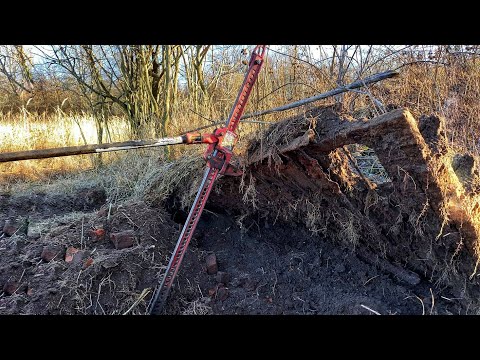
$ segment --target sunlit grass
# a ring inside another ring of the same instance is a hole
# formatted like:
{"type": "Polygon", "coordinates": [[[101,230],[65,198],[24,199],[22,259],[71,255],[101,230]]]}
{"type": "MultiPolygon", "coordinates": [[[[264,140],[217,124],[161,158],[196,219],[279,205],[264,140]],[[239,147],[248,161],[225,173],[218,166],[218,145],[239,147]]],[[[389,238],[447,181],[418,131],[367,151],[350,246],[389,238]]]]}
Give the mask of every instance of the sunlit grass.
{"type": "MultiPolygon", "coordinates": [[[[97,130],[94,118],[86,116],[53,116],[49,118],[32,114],[27,117],[20,115],[16,117],[6,116],[0,117],[0,152],[7,152],[54,148],[98,143],[97,130]]],[[[48,174],[90,169],[95,166],[95,159],[99,155],[81,155],[35,160],[28,160],[5,163],[0,163],[0,179],[23,179],[32,180],[39,179],[48,174]]],[[[113,117],[110,121],[107,141],[123,141],[131,139],[127,121],[118,117],[113,117]]],[[[103,154],[102,161],[107,162],[117,156],[110,154],[103,154]]]]}

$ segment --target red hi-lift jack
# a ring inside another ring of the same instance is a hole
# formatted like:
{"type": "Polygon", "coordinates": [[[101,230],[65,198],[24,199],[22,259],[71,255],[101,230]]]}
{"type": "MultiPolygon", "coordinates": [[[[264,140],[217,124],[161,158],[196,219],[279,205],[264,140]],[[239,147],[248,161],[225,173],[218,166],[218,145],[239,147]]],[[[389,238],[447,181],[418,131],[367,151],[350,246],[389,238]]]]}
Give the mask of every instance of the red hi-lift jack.
{"type": "Polygon", "coordinates": [[[199,144],[204,143],[209,144],[204,154],[207,165],[203,178],[195,199],[174,250],[166,270],[154,292],[147,309],[148,314],[159,315],[162,311],[174,280],[199,220],[214,183],[218,175],[235,175],[236,173],[230,165],[233,150],[238,138],[236,130],[243,114],[252,89],[257,79],[263,63],[267,45],[257,45],[253,51],[248,66],[248,70],[241,88],[227,121],[225,127],[219,128],[210,134],[190,133],[183,135],[178,143],[191,144],[199,144]]]}

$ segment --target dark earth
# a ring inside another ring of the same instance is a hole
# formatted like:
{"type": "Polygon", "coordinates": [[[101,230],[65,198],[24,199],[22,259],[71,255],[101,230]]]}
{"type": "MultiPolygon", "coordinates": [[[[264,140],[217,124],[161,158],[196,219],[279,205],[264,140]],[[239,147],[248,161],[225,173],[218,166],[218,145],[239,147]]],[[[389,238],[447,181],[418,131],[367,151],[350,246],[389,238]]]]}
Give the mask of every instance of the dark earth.
{"type": "MultiPolygon", "coordinates": [[[[470,310],[446,289],[438,289],[425,277],[416,285],[409,285],[359,258],[353,249],[339,244],[336,240],[314,235],[301,224],[276,222],[272,223],[250,217],[238,219],[207,205],[174,285],[165,310],[165,314],[376,314],[389,315],[412,314],[467,314],[470,310]],[[209,275],[205,258],[215,253],[218,272],[209,275]]],[[[1,225],[6,231],[5,221],[16,229],[15,234],[0,233],[0,291],[0,314],[145,314],[150,294],[141,291],[153,287],[165,268],[178,236],[185,214],[177,209],[166,210],[140,201],[109,207],[103,189],[87,188],[65,195],[50,196],[43,194],[29,196],[1,195],[0,210],[1,225]],[[109,236],[130,230],[125,248],[116,248],[109,236]],[[65,261],[67,246],[79,249],[70,262],[65,261]],[[105,229],[105,239],[96,236],[93,230],[105,229]],[[36,233],[35,225],[44,222],[44,228],[36,233]],[[78,214],[72,218],[60,217],[72,213],[78,214]]]]}

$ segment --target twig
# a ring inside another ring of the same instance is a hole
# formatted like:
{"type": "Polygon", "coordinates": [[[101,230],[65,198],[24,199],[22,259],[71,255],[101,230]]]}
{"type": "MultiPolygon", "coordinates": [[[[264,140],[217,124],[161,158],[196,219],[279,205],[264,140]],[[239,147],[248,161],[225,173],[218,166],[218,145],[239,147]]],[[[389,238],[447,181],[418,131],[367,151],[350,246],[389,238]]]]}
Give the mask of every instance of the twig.
{"type": "Polygon", "coordinates": [[[82,216],[81,231],[81,235],[80,248],[81,250],[83,246],[84,230],[84,216],[82,216]]]}
{"type": "Polygon", "coordinates": [[[126,315],[138,305],[151,291],[151,289],[149,288],[145,288],[147,289],[144,289],[138,298],[131,306],[127,311],[122,314],[125,315],[126,315]]]}
{"type": "Polygon", "coordinates": [[[109,208],[109,209],[107,217],[107,221],[111,220],[110,219],[112,206],[112,204],[110,201],[109,208]]]}
{"type": "Polygon", "coordinates": [[[380,313],[362,304],[360,304],[360,306],[369,311],[375,314],[376,315],[381,315],[380,313]]]}
{"type": "Polygon", "coordinates": [[[122,211],[122,213],[130,223],[138,228],[140,228],[140,226],[139,226],[132,220],[131,219],[126,213],[122,211]]]}
{"type": "Polygon", "coordinates": [[[432,315],[432,314],[434,307],[435,302],[433,293],[431,288],[429,288],[431,295],[432,302],[430,311],[430,315],[432,315]]]}
{"type": "Polygon", "coordinates": [[[12,237],[18,233],[16,232],[19,232],[22,228],[23,230],[24,225],[23,224],[10,236],[12,237]]]}
{"type": "Polygon", "coordinates": [[[25,268],[22,273],[20,279],[18,281],[19,285],[21,281],[22,280],[26,270],[26,268],[25,268]]]}
{"type": "Polygon", "coordinates": [[[22,280],[26,270],[26,268],[25,268],[22,273],[20,279],[18,280],[18,284],[19,284],[17,288],[15,290],[12,295],[14,294],[20,289],[21,281],[22,280]]]}
{"type": "Polygon", "coordinates": [[[396,68],[395,71],[397,71],[401,68],[405,66],[411,65],[419,63],[432,63],[438,65],[450,66],[450,64],[438,61],[432,60],[416,60],[418,61],[414,61],[406,63],[405,63],[396,68]]]}
{"type": "Polygon", "coordinates": [[[218,219],[219,215],[218,214],[214,212],[207,209],[202,210],[213,215],[217,217],[218,219]]]}
{"type": "Polygon", "coordinates": [[[409,296],[404,299],[406,299],[414,297],[418,300],[419,300],[422,306],[422,315],[425,315],[425,309],[424,304],[421,298],[420,298],[416,295],[412,296],[409,296]]]}
{"type": "Polygon", "coordinates": [[[202,118],[210,122],[214,122],[213,120],[209,119],[206,117],[202,115],[194,110],[190,108],[188,110],[192,112],[202,118]]]}
{"type": "Polygon", "coordinates": [[[76,282],[78,285],[78,281],[80,276],[82,272],[82,270],[80,270],[77,277],[76,282]]]}
{"type": "Polygon", "coordinates": [[[367,286],[365,285],[367,284],[374,279],[380,276],[381,275],[377,275],[375,276],[374,276],[367,280],[363,285],[363,286],[367,286]]]}
{"type": "Polygon", "coordinates": [[[444,296],[440,296],[441,298],[446,300],[448,301],[461,300],[464,298],[448,298],[444,296]]]}
{"type": "Polygon", "coordinates": [[[97,305],[100,305],[101,310],[105,313],[100,303],[99,302],[99,298],[101,294],[101,289],[103,285],[104,281],[107,278],[103,278],[101,282],[99,283],[97,295],[96,301],[96,305],[94,310],[96,313],[97,305]]]}
{"type": "Polygon", "coordinates": [[[198,283],[197,282],[197,286],[200,292],[202,299],[204,297],[203,293],[198,283]]]}

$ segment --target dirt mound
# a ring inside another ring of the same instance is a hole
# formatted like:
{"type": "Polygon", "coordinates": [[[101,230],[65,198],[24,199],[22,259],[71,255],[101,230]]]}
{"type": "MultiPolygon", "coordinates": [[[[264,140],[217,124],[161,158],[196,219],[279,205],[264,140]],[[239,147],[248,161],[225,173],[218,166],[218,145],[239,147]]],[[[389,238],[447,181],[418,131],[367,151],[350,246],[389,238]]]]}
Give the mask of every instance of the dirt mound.
{"type": "MultiPolygon", "coordinates": [[[[279,221],[275,224],[264,222],[256,224],[254,218],[243,218],[243,224],[236,222],[234,218],[207,210],[202,217],[198,230],[186,255],[165,310],[166,314],[375,314],[419,314],[426,312],[445,314],[462,312],[462,308],[457,302],[444,300],[439,296],[452,297],[448,292],[435,290],[435,303],[428,284],[423,283],[413,286],[399,282],[388,274],[365,262],[350,250],[339,247],[335,240],[314,235],[304,227],[279,221]],[[214,253],[217,259],[217,273],[207,274],[205,258],[214,253]]],[[[22,234],[0,239],[1,258],[0,265],[0,283],[4,291],[0,296],[0,314],[144,314],[151,290],[164,270],[180,229],[162,209],[151,207],[141,201],[114,208],[105,207],[96,213],[84,214],[83,218],[53,228],[39,240],[28,239],[22,234]],[[118,250],[108,238],[108,234],[128,233],[135,232],[135,243],[130,247],[118,250]],[[102,240],[101,228],[106,229],[106,239],[102,240]],[[80,250],[73,254],[72,247],[80,250]],[[110,210],[110,222],[106,220],[110,210]],[[71,262],[65,261],[70,256],[71,262]]]]}

